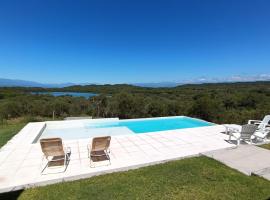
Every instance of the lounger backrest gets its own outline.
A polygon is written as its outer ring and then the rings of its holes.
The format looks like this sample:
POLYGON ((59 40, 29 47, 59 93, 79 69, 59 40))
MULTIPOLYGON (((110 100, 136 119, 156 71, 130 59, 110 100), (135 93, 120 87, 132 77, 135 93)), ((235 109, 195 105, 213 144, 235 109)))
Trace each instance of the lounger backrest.
POLYGON ((242 126, 241 134, 241 138, 244 139, 250 139, 251 135, 253 135, 257 129, 257 126, 253 124, 247 124, 242 126))
POLYGON ((51 156, 65 155, 64 154, 64 150, 61 138, 50 138, 46 139, 41 139, 40 142, 42 151, 46 157, 51 156))
POLYGON ((261 125, 260 123, 258 127, 260 129, 265 127, 265 125, 269 124, 270 120, 270 115, 266 115, 262 121, 261 125))
POLYGON ((92 143, 92 147, 91 151, 98 151, 107 150, 109 148, 110 144, 111 137, 110 136, 107 136, 103 137, 99 137, 93 138, 92 143))

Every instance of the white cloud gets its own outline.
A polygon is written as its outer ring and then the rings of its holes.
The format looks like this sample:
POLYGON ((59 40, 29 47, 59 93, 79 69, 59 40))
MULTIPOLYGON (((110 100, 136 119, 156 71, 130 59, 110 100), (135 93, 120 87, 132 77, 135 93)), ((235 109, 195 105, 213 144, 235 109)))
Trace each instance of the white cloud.
POLYGON ((211 83, 228 82, 245 82, 262 81, 270 81, 270 74, 261 74, 257 75, 234 75, 227 77, 220 78, 206 77, 200 77, 192 79, 183 80, 178 82, 185 83, 211 83))

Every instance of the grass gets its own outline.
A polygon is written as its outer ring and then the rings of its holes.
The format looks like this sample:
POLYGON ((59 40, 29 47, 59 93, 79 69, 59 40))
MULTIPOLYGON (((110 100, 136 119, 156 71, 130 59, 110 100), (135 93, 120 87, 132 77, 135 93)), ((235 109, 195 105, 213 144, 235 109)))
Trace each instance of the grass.
POLYGON ((23 116, 25 117, 16 118, 8 120, 1 124, 0 125, 0 148, 9 140, 15 135, 29 122, 36 122, 48 120, 52 120, 53 119, 42 117, 37 117, 27 116, 23 116))
POLYGON ((253 176, 247 176, 228 167, 212 159, 205 157, 196 157, 157 165, 124 172, 114 173, 77 181, 56 184, 43 187, 34 188, 19 192, 3 194, 2 198, 10 199, 29 200, 43 200, 47 199, 52 200, 67 199, 71 200, 80 199, 153 199, 200 199, 204 200, 215 199, 266 199, 270 197, 270 182, 261 178, 253 176))
POLYGON ((24 122, 20 122, 18 123, 9 123, 0 125, 0 147, 1 147, 16 134, 20 131, 19 130, 23 128, 23 125, 24 127, 26 123, 24 122))
POLYGON ((270 143, 261 145, 259 146, 266 149, 269 149, 270 151, 270 143))

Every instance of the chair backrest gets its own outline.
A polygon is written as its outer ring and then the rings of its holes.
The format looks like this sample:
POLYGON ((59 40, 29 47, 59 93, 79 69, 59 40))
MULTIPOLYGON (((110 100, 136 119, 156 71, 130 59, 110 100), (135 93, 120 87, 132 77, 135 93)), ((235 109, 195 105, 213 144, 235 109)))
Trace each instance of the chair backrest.
POLYGON ((110 136, 106 136, 104 137, 97 137, 93 138, 92 143, 92 147, 91 151, 103 151, 108 149, 110 145, 111 138, 110 136))
POLYGON ((263 119, 261 123, 259 124, 258 128, 260 129, 265 128, 265 124, 266 126, 270 121, 270 115, 266 115, 263 119))
POLYGON ((64 155, 64 150, 61 138, 48 138, 46 139, 41 139, 40 142, 41 147, 42 151, 46 157, 51 156, 55 156, 64 155))
POLYGON ((243 125, 241 131, 241 138, 244 139, 250 139, 251 135, 253 135, 257 129, 257 126, 253 124, 245 124, 247 125, 243 125))

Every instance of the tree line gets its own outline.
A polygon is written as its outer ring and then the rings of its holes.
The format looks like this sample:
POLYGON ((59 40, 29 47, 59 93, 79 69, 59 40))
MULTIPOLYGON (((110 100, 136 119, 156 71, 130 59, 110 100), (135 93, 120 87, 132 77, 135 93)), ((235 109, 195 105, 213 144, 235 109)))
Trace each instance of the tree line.
POLYGON ((100 86, 96 85, 84 86, 74 86, 60 89, 58 88, 49 89, 39 88, 0 88, 0 121, 18 117, 31 116, 52 117, 53 112, 57 118, 63 118, 69 116, 82 116, 86 115, 98 118, 103 117, 118 117, 122 119, 133 118, 151 117, 184 115, 198 118, 217 123, 236 123, 241 124, 246 123, 248 119, 260 119, 265 115, 270 113, 270 82, 256 82, 252 83, 230 83, 215 84, 185 85, 172 88, 149 88, 126 85, 106 85, 100 86), (94 92, 100 95, 87 99, 80 97, 76 97, 66 96, 56 97, 49 95, 36 95, 29 93, 33 91, 59 91, 82 92, 94 92))

